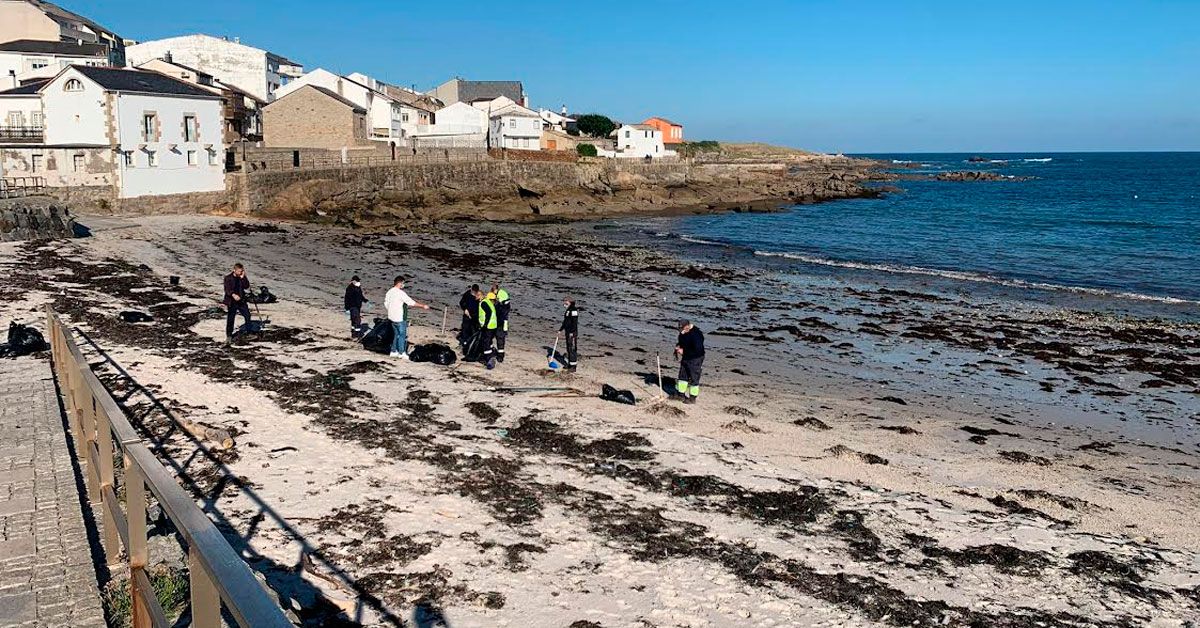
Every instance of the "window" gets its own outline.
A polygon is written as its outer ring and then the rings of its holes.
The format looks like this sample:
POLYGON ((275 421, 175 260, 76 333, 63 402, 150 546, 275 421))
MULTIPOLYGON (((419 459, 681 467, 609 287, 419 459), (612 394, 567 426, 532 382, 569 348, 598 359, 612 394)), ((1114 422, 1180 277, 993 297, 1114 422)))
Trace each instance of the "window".
POLYGON ((189 150, 187 153, 187 164, 190 166, 194 166, 198 165, 198 160, 197 151, 193 150, 189 150))
POLYGON ((135 162, 134 155, 133 151, 124 151, 122 152, 124 164, 126 168, 135 168, 135 162))
POLYGON ((409 115, 407 112, 403 112, 401 118, 402 118, 402 122, 408 122, 409 120, 409 115))
POLYGON ((208 162, 210 166, 215 166, 219 165, 218 162, 217 151, 212 149, 207 150, 208 156, 208 162))
POLYGON ((44 114, 40 111, 35 111, 30 114, 31 121, 31 125, 35 128, 44 128, 44 114))
POLYGON ((11 127, 20 127, 24 125, 24 116, 22 111, 9 111, 7 115, 7 125, 11 127))
POLYGON ((146 151, 147 155, 147 163, 148 167, 158 167, 157 151, 146 151))
POLYGON ((31 155, 31 172, 40 172, 44 170, 43 161, 43 155, 31 155))
POLYGON ((625 131, 625 136, 627 139, 631 137, 631 132, 628 130, 625 131))
POLYGON ((71 78, 65 82, 64 87, 64 91, 71 92, 78 92, 83 91, 84 88, 82 83, 79 79, 71 78))
POLYGON ((142 136, 144 141, 157 141, 157 116, 153 113, 144 113, 142 121, 142 136))
POLYGON ((196 116, 192 115, 185 115, 183 120, 184 130, 184 142, 193 142, 198 141, 198 130, 196 116))
POLYGON ((74 172, 85 172, 85 156, 82 154, 74 154, 72 163, 74 172))
POLYGON ((32 70, 42 69, 49 66, 49 61, 46 59, 30 59, 30 66, 32 70))

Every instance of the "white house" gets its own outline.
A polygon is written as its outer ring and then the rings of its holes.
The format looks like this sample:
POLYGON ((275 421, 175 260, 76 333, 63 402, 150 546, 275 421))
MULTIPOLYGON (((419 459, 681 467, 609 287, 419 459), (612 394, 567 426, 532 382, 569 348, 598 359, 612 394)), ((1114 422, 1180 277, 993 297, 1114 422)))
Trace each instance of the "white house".
POLYGON ((677 156, 675 152, 665 150, 661 131, 653 126, 639 124, 635 125, 624 125, 615 130, 610 137, 614 137, 616 141, 616 151, 601 150, 599 154, 606 157, 629 158, 643 159, 648 157, 652 159, 677 156))
POLYGON ((38 91, 46 80, 28 83, 20 87, 0 92, 0 124, 0 144, 8 142, 33 142, 43 140, 44 120, 40 95, 38 91))
POLYGON ((370 77, 357 73, 346 76, 342 76, 324 69, 318 68, 303 75, 277 90, 277 97, 281 97, 305 85, 310 85, 328 90, 364 109, 368 112, 368 134, 371 140, 402 144, 404 136, 404 108, 398 101, 372 86, 380 83, 370 77))
POLYGON ((539 114, 543 121, 543 129, 558 131, 565 133, 575 128, 576 120, 567 115, 567 108, 564 104, 561 113, 546 109, 539 109, 539 114))
POLYGON ((437 110, 434 115, 434 124, 417 125, 410 135, 417 147, 434 147, 485 148, 489 125, 487 113, 466 103, 459 102, 437 110))
MULTIPOLYGON (((6 143, 0 139, 3 176, 42 176, 50 187, 94 188, 118 198, 225 190, 221 96, 200 87, 160 73, 129 69, 71 66, 37 88, 45 123, 43 137, 38 142, 6 143)), ((25 89, 0 92, 0 104, 17 99, 25 89)))
POLYGON ((267 102, 273 100, 276 91, 303 73, 302 65, 265 50, 242 44, 238 38, 231 39, 202 34, 194 34, 138 43, 124 49, 128 65, 137 66, 154 59, 170 57, 175 61, 208 73, 223 83, 242 89, 260 100, 267 102))
POLYGON ((536 112, 504 97, 493 100, 488 110, 489 124, 489 148, 498 148, 524 150, 539 150, 542 131, 542 117, 536 112), (494 106, 500 101, 509 101, 506 103, 500 102, 499 106, 494 106))
POLYGON ((30 80, 40 78, 49 79, 66 67, 72 65, 110 66, 107 47, 101 44, 89 43, 25 40, 17 40, 0 43, 0 89, 10 89, 30 80))

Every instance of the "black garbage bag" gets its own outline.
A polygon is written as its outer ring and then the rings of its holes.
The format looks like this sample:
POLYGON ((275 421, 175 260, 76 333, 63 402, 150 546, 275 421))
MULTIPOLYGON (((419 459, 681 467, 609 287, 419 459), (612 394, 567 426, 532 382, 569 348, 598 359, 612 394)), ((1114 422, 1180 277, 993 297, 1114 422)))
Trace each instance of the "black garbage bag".
POLYGON ((143 312, 137 311, 121 311, 119 317, 123 322, 130 323, 138 323, 151 322, 154 320, 152 316, 143 312))
POLYGON ((257 334, 261 334, 265 329, 266 321, 258 320, 252 320, 247 323, 240 325, 234 335, 257 334))
POLYGON ((386 354, 390 353, 393 341, 394 332, 391 322, 387 320, 375 317, 373 326, 370 331, 365 334, 362 339, 362 343, 365 349, 378 353, 386 354))
POLYGON ((463 360, 466 362, 482 362, 485 349, 484 344, 484 335, 482 331, 476 331, 467 338, 462 347, 463 351, 463 360))
POLYGON ((8 332, 7 343, 0 347, 0 356, 9 357, 17 357, 48 350, 49 346, 40 331, 27 325, 11 322, 8 332))
POLYGON ((629 405, 635 405, 636 401, 632 392, 628 390, 619 390, 609 385, 605 384, 602 386, 601 399, 629 405))
POLYGON ((448 366, 454 364, 457 360, 457 356, 453 350, 448 346, 440 343, 430 343, 414 346, 409 352, 409 359, 413 362, 429 362, 443 366, 448 366))
POLYGON ((252 293, 247 296, 247 300, 252 303, 261 304, 270 304, 278 302, 278 298, 265 286, 260 286, 258 294, 252 293))

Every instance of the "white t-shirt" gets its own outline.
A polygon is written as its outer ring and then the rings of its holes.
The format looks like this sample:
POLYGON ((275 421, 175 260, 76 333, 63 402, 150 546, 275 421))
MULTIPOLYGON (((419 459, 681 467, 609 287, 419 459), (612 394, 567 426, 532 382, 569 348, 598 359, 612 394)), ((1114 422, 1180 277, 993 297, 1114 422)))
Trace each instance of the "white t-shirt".
POLYGON ((407 313, 407 308, 417 303, 403 290, 397 287, 390 288, 385 296, 384 305, 387 311, 388 319, 394 322, 404 322, 408 320, 407 313))

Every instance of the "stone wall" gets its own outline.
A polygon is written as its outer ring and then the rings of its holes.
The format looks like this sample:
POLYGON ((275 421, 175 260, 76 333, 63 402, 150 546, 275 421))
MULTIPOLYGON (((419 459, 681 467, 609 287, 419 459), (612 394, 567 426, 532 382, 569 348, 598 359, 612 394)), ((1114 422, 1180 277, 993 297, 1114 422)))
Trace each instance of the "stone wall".
POLYGON ((67 208, 66 204, 54 198, 41 196, 0 200, 0 241, 6 241, 48 238, 67 238, 73 236, 74 220, 67 208))

